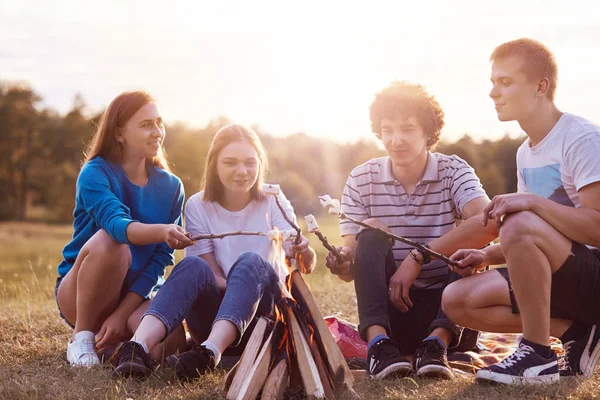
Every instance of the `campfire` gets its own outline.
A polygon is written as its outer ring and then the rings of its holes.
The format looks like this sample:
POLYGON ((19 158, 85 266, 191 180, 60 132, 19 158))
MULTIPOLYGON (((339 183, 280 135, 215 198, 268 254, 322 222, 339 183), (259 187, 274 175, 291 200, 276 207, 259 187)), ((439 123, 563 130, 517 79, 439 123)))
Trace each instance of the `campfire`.
MULTIPOLYGON (((273 248, 270 260, 276 264, 283 263, 291 271, 285 285, 280 282, 280 296, 271 315, 261 317, 255 327, 239 361, 226 376, 220 387, 226 394, 227 399, 255 399, 260 395, 260 399, 281 399, 287 389, 297 392, 303 392, 308 398, 325 399, 333 399, 335 394, 344 388, 351 390, 354 379, 341 352, 329 330, 304 280, 296 267, 296 260, 287 260, 282 256, 283 252, 280 240, 273 240, 273 248)), ((280 265, 273 265, 277 270, 280 265)))

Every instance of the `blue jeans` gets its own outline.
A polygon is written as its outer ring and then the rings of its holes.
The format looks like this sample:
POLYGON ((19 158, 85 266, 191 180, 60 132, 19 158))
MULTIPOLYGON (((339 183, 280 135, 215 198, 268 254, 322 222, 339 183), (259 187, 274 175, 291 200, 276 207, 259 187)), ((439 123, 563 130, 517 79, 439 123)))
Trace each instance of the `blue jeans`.
POLYGON ((186 257, 175 266, 172 272, 151 303, 144 316, 151 315, 159 319, 166 326, 167 336, 185 320, 190 331, 196 339, 203 341, 207 338, 214 323, 219 320, 227 320, 234 324, 238 330, 239 334, 234 346, 247 342, 248 336, 243 334, 250 332, 254 317, 271 313, 278 291, 278 277, 271 265, 258 254, 248 252, 242 254, 233 265, 227 277, 227 287, 223 297, 219 291, 214 274, 208 264, 201 258, 197 256, 186 257))

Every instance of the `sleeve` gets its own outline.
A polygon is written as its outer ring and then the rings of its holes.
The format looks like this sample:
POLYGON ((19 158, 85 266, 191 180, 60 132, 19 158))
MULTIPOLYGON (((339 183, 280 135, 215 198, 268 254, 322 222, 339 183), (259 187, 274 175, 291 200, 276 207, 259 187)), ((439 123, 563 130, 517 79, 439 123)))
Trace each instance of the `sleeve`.
POLYGON ((452 171, 452 183, 450 189, 452 198, 456 207, 458 217, 465 219, 466 217, 463 212, 465 205, 474 199, 481 197, 487 196, 480 181, 473 168, 465 161, 457 157, 458 161, 456 169, 447 169, 448 171, 452 171))
MULTIPOLYGON (((163 242, 156 245, 153 253, 145 267, 139 273, 133 281, 128 291, 134 292, 147 299, 160 281, 162 283, 165 272, 166 266, 174 264, 174 254, 175 250, 171 248, 163 242)), ((182 213, 183 203, 185 196, 183 184, 179 181, 178 187, 172 203, 170 215, 168 223, 182 226, 182 213)))
MULTIPOLYGON (((198 197, 192 196, 186 203, 184 212, 185 218, 185 229, 193 236, 210 233, 204 210, 200 205, 201 199, 198 197)), ((190 246, 185 249, 185 256, 197 256, 214 252, 214 248, 213 239, 207 240, 199 240, 194 245, 190 246)))
MULTIPOLYGON (((290 231, 294 229, 285 219, 281 211, 277 205, 274 199, 270 203, 270 212, 271 226, 276 227, 280 230, 290 231)), ((289 219, 297 224, 296 220, 296 216, 290 201, 286 197, 282 190, 280 190, 277 197, 284 211, 289 219)))
MULTIPOLYGON (((363 203, 362 198, 358 189, 356 180, 351 173, 347 180, 342 194, 341 205, 341 210, 346 214, 360 221, 370 218, 366 208, 366 207, 363 203)), ((359 231, 360 227, 351 221, 345 220, 340 220, 340 232, 341 236, 355 234, 359 231)))
POLYGON ((103 229, 114 239, 118 242, 124 244, 130 244, 127 237, 126 232, 127 226, 132 222, 136 222, 131 217, 130 210, 115 194, 112 190, 108 175, 97 166, 86 164, 82 169, 79 175, 76 186, 77 194, 87 213, 93 218, 97 225, 103 229))
POLYGON ((600 133, 596 131, 589 131, 582 135, 577 137, 566 150, 565 155, 565 162, 577 191, 585 186, 595 182, 600 181, 600 157, 597 156, 600 152, 600 133))
POLYGON ((516 161, 517 171, 517 193, 529 193, 523 174, 523 167, 524 163, 523 156, 524 158, 523 151, 522 146, 517 149, 516 161))

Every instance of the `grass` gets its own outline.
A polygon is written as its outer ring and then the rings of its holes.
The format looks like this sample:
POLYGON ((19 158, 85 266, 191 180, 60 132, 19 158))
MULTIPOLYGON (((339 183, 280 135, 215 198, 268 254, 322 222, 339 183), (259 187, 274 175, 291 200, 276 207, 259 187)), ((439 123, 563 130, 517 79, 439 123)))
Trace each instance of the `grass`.
MULTIPOLYGON (((223 397, 216 389, 224 373, 220 371, 209 374, 195 382, 184 384, 172 382, 169 376, 159 372, 147 381, 111 380, 109 369, 99 367, 87 370, 69 368, 65 359, 65 350, 70 331, 58 317, 53 295, 56 267, 61 259, 61 248, 71 236, 71 227, 25 223, 0 223, 0 300, 3 310, 0 316, 0 399, 186 399, 218 399, 223 397)), ((380 382, 358 378, 354 389, 361 399, 472 399, 502 400, 516 398, 549 399, 598 398, 600 391, 600 376, 587 380, 573 378, 562 380, 560 384, 544 387, 516 388, 482 385, 475 382, 472 376, 460 376, 452 382, 439 382, 405 378, 380 382)), ((319 253, 319 263, 315 272, 306 278, 324 315, 339 313, 347 320, 357 323, 356 302, 353 285, 342 282, 330 275, 324 266, 324 249, 316 241, 315 235, 309 235, 314 247, 319 253)), ((320 219, 319 224, 332 242, 337 243, 337 226, 333 220, 320 219)), ((353 398, 349 392, 341 393, 339 398, 353 398)))

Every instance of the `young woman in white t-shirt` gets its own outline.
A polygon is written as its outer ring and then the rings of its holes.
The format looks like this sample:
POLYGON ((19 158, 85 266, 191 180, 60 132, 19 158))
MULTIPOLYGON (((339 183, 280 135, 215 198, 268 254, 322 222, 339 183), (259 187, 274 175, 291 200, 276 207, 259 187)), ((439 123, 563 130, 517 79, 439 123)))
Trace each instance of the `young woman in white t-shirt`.
MULTIPOLYGON (((212 369, 219 363, 222 353, 231 345, 243 344, 250 333, 255 316, 271 313, 275 297, 279 292, 278 281, 287 271, 276 271, 267 260, 271 246, 270 240, 264 236, 229 236, 222 239, 201 240, 186 249, 186 256, 175 268, 149 307, 131 341, 123 343, 114 356, 115 374, 119 376, 148 376, 152 370, 152 362, 147 354, 185 320, 196 345, 186 352, 168 357, 166 362, 174 367, 178 378, 190 379, 212 369)), ((239 125, 229 125, 219 130, 213 140, 207 158, 203 181, 204 190, 192 196, 185 206, 186 230, 193 235, 239 231, 267 232, 275 227, 286 232, 292 229, 277 206, 274 196, 261 193, 267 166, 266 153, 257 135, 251 130, 239 125)), ((306 238, 302 237, 297 245, 283 244, 287 256, 298 259, 300 272, 309 273, 314 269, 316 257, 306 238)), ((280 191, 278 198, 290 219, 296 219, 291 205, 280 191)))

